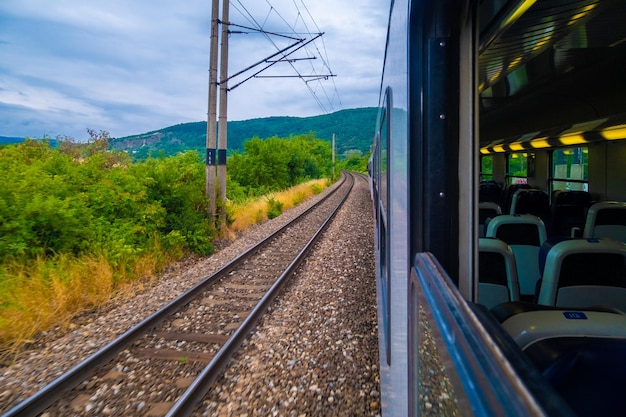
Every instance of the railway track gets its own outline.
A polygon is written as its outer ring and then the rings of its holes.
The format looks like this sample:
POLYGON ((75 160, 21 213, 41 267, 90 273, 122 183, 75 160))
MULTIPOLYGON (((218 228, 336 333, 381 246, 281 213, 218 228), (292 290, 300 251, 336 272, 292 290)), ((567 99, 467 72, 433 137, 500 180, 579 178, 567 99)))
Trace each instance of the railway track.
POLYGON ((9 410, 4 416, 35 416, 45 411, 45 416, 86 415, 141 414, 151 416, 188 416, 218 377, 230 358, 295 270, 314 242, 328 224, 347 197, 354 182, 354 177, 348 173, 335 190, 300 216, 254 246, 113 341, 29 398, 9 410), (128 391, 134 392, 137 398, 150 391, 144 400, 132 405, 124 404, 120 397, 127 397, 128 391), (118 395, 125 390, 125 396, 118 395))

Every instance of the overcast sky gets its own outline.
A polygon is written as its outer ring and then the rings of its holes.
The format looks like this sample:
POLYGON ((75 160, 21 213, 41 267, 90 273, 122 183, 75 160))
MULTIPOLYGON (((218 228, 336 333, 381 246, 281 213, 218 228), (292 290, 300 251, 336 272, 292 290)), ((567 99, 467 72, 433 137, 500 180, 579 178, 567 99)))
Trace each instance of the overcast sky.
MULTIPOLYGON (((185 122, 206 121, 207 117, 211 0, 1 0, 0 5, 0 136, 37 137, 62 135, 82 140, 87 137, 86 129, 105 130, 115 137, 137 134, 185 122)), ((323 80, 305 82, 299 78, 252 78, 229 92, 228 120, 241 120, 270 116, 312 116, 344 109, 377 105, 381 68, 383 59, 389 1, 383 0, 231 0, 230 21, 236 24, 289 34, 294 29, 299 32, 325 32, 321 38, 289 56, 300 59, 292 63, 278 63, 258 75, 265 76, 288 75, 336 75, 323 80)), ((245 29, 232 27, 247 33, 230 35, 229 74, 234 74, 292 44, 293 40, 274 36, 268 37, 245 29)), ((229 81, 230 87, 263 68, 265 64, 229 81)), ((314 35, 298 34, 293 37, 310 40, 314 35)))

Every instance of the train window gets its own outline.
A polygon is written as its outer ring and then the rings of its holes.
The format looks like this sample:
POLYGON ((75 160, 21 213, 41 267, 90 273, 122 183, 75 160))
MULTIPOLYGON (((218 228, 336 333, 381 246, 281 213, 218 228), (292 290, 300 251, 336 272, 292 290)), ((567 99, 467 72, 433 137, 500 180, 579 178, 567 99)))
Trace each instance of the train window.
POLYGON ((524 153, 511 153, 507 155, 507 172, 506 176, 507 180, 507 184, 520 184, 527 183, 528 171, 528 154, 524 153))
POLYGON ((551 172, 550 185, 551 191, 559 190, 576 191, 588 191, 588 147, 574 147, 572 148, 557 149, 552 152, 551 163, 551 172))
POLYGON ((383 319, 382 320, 385 343, 385 356, 388 365, 391 361, 390 340, 390 294, 389 290, 390 286, 389 260, 388 231, 388 209, 389 205, 388 196, 389 181, 388 164, 388 156, 390 132, 391 90, 389 87, 386 92, 385 99, 380 115, 377 137, 378 162, 376 166, 379 171, 374 175, 377 175, 379 189, 378 190, 379 201, 378 205, 379 243, 378 241, 380 255, 379 268, 380 281, 379 286, 381 293, 383 319))
POLYGON ((480 164, 480 180, 493 180, 493 155, 482 155, 480 159, 481 163, 480 164))

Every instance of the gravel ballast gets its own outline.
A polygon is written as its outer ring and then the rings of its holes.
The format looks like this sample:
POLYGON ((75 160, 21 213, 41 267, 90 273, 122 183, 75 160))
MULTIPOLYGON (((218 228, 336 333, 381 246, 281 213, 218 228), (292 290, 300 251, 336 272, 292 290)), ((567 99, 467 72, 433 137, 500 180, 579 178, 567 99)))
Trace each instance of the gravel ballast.
POLYGON ((252 416, 262 415, 285 416, 374 416, 380 414, 375 284, 374 277, 372 208, 367 183, 362 179, 357 181, 351 195, 307 260, 259 324, 251 337, 246 340, 221 379, 207 396, 200 409, 203 416, 214 415, 252 416))

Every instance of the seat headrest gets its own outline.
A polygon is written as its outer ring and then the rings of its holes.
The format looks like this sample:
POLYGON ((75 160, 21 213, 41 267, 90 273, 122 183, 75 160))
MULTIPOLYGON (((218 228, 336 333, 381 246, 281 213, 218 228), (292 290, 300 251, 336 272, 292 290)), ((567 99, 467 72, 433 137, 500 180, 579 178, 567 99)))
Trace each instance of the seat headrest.
POLYGON ((561 236, 552 237, 547 239, 541 244, 539 252, 539 258, 538 258, 540 274, 543 276, 546 261, 548 254, 553 247, 557 244, 564 241, 569 240, 576 239, 568 237, 561 236))

